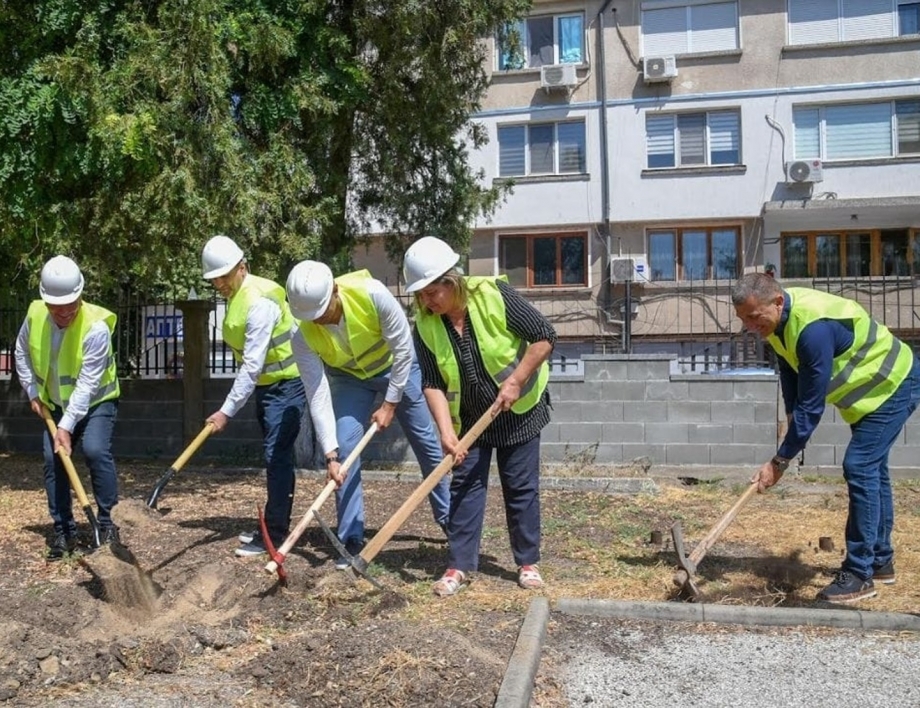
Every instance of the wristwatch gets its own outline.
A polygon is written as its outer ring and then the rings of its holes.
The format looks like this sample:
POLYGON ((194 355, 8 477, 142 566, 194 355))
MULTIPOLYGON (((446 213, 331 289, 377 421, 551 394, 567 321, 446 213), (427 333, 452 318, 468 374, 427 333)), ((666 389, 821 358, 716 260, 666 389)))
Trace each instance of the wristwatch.
POLYGON ((790 460, 776 455, 771 459, 771 463, 776 470, 781 473, 785 472, 790 464, 790 460))
POLYGON ((332 455, 325 458, 325 462, 327 466, 333 462, 340 462, 337 449, 332 455))

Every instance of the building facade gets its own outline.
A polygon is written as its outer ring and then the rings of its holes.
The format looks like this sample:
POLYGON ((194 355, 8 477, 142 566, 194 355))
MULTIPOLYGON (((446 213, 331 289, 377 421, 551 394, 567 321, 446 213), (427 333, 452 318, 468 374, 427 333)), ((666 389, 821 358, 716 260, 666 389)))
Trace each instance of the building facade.
MULTIPOLYGON (((488 182, 510 183, 512 192, 491 219, 476 224, 467 268, 474 274, 505 274, 556 324, 562 352, 661 351, 691 362, 698 356, 726 364, 757 357, 736 323, 728 294, 733 280, 752 269, 771 271, 785 283, 819 287, 860 299, 871 313, 910 340, 920 328, 918 277, 920 262, 920 2, 912 0, 648 0, 584 2, 534 0, 530 17, 484 41, 492 82, 476 120, 489 132, 489 145, 473 154, 473 168, 482 169, 488 182)), ((381 254, 373 247, 355 258, 380 273, 381 254)), ((383 277, 399 288, 396 267, 383 277)))

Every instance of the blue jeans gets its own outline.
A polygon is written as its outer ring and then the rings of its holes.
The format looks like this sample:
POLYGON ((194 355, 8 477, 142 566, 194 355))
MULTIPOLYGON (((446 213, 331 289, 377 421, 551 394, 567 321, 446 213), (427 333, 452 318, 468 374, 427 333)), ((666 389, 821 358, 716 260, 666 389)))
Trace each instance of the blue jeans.
MULTIPOLYGON (((370 420, 378 394, 385 394, 390 381, 390 369, 369 379, 361 379, 337 370, 327 370, 336 419, 336 429, 340 459, 345 459, 361 439, 370 420)), ((444 454, 421 388, 421 375, 418 363, 414 362, 400 402, 396 408, 395 415, 419 463, 423 479, 443 460, 444 454)), ((345 482, 336 492, 337 519, 337 535, 343 543, 349 540, 363 541, 365 517, 361 479, 361 461, 359 456, 348 472, 345 482)), ((446 475, 428 495, 435 521, 440 524, 447 524, 450 507, 449 483, 446 475)))
POLYGON ((920 360, 915 359, 911 373, 891 397, 873 413, 867 415, 851 426, 852 436, 843 460, 843 473, 848 486, 849 503, 846 533, 847 556, 841 568, 863 579, 871 578, 874 570, 892 560, 891 534, 894 521, 893 499, 888 464, 889 453, 907 420, 920 403, 920 360))
MULTIPOLYGON (((72 444, 74 452, 80 444, 86 464, 89 468, 93 494, 97 505, 97 519, 101 527, 112 526, 111 511, 118 502, 118 486, 116 469, 111 449, 112 437, 119 404, 114 400, 100 403, 90 408, 86 416, 77 423, 72 434, 72 444)), ((76 534, 76 523, 73 515, 70 482, 60 457, 54 453, 50 431, 45 431, 43 447, 44 465, 44 481, 48 502, 49 513, 53 521, 55 533, 76 534)), ((51 413, 56 423, 60 421, 63 411, 59 409, 51 413)))
MULTIPOLYGON (((503 493, 506 520, 513 557, 517 566, 537 564, 540 560, 541 526, 539 487, 540 453, 540 435, 525 443, 496 449, 498 471, 503 493)), ((469 452, 462 464, 454 470, 451 485, 451 516, 448 529, 449 547, 448 567, 466 572, 478 570, 481 538, 486 506, 489 474, 492 456, 492 447, 474 446, 469 452)))
POLYGON ((264 508, 264 514, 268 531, 273 544, 277 547, 288 537, 295 484, 295 443, 299 433, 301 420, 306 403, 305 391, 300 376, 256 388, 257 418, 263 434, 264 457, 266 464, 267 501, 264 508))

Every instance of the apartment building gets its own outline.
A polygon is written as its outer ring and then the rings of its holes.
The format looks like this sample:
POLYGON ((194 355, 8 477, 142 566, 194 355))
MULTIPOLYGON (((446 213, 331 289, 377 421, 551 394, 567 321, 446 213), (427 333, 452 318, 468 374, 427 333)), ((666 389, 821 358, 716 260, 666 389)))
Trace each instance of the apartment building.
MULTIPOLYGON (((726 344, 732 358, 740 335, 728 294, 732 280, 750 269, 768 269, 785 282, 829 288, 858 298, 902 335, 920 329, 918 278, 920 274, 920 3, 916 0, 646 0, 586 2, 535 0, 529 18, 486 39, 492 83, 477 120, 488 130, 491 142, 472 159, 491 181, 511 182, 514 190, 490 220, 476 224, 467 267, 472 274, 505 274, 556 324, 563 353, 598 351, 665 351, 688 357, 726 344)), ((381 256, 373 249, 356 257, 380 271, 381 256)))

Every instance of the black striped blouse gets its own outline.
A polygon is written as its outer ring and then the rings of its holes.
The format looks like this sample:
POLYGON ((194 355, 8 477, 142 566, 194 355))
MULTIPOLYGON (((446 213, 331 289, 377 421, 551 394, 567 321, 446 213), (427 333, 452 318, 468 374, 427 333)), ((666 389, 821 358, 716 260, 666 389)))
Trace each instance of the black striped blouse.
MULTIPOLYGON (((460 371, 461 381, 461 398, 460 415, 463 435, 494 404, 499 388, 485 370, 470 316, 467 310, 463 337, 458 334, 445 315, 441 317, 449 336, 460 371)), ((491 447, 504 447, 523 443, 533 439, 549 421, 550 398, 547 390, 538 404, 524 414, 517 414, 511 411, 501 412, 479 438, 478 444, 491 447)), ((507 329, 528 343, 546 340, 555 345, 557 335, 551 323, 512 287, 503 281, 496 281, 505 304, 507 329)), ((437 366, 435 356, 423 342, 416 328, 413 334, 422 375, 422 388, 435 388, 446 392, 446 385, 437 366)))

